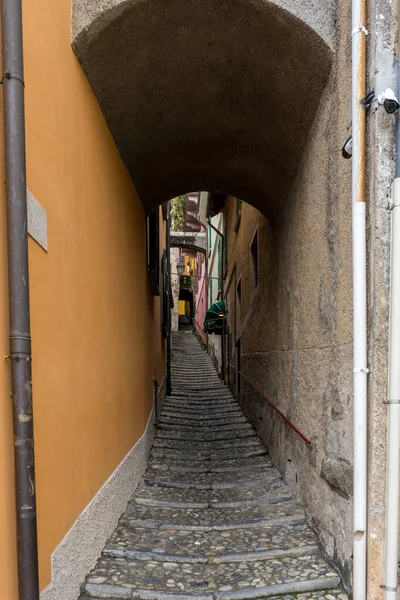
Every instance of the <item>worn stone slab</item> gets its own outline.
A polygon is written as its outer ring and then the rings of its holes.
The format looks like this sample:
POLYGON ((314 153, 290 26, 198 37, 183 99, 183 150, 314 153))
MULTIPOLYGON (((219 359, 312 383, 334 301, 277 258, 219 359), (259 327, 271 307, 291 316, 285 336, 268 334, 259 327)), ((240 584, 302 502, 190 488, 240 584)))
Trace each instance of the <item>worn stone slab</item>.
POLYGON ((215 594, 215 598, 259 598, 279 591, 273 587, 285 585, 288 592, 312 591, 319 589, 328 589, 339 585, 340 579, 331 569, 323 558, 312 553, 297 557, 285 556, 263 561, 254 561, 238 563, 192 563, 128 560, 102 555, 94 570, 93 575, 107 578, 106 584, 98 585, 97 590, 103 586, 108 590, 112 584, 122 588, 126 586, 134 590, 148 589, 147 590, 191 593, 202 592, 215 594), (229 586, 230 590, 220 589, 229 586))
POLYGON ((221 474, 213 473, 198 473, 194 472, 180 473, 160 473, 159 471, 149 469, 144 477, 144 483, 148 486, 156 486, 170 488, 186 488, 216 490, 221 489, 229 489, 235 487, 257 487, 282 481, 281 476, 273 469, 269 468, 265 470, 247 471, 239 471, 228 473, 221 479, 221 474))
POLYGON ((207 461, 207 465, 202 461, 172 460, 164 458, 160 460, 153 456, 149 465, 151 471, 165 472, 166 473, 170 472, 185 473, 190 472, 194 475, 197 473, 230 473, 239 472, 246 468, 246 472, 253 471, 258 471, 264 469, 270 469, 273 467, 268 453, 264 452, 262 455, 246 458, 238 458, 214 461, 207 461))
POLYGON ((225 562, 240 562, 246 558, 250 560, 256 560, 256 554, 260 552, 270 552, 286 553, 290 555, 294 552, 306 552, 306 549, 312 546, 316 549, 316 536, 303 520, 286 518, 275 520, 271 519, 268 524, 261 524, 256 528, 233 529, 224 531, 212 530, 205 536, 203 531, 192 530, 168 529, 132 527, 126 522, 120 522, 104 550, 108 552, 110 548, 130 552, 132 548, 143 553, 156 552, 159 560, 163 556, 179 556, 182 563, 182 555, 186 557, 188 561, 194 557, 200 557, 225 562))

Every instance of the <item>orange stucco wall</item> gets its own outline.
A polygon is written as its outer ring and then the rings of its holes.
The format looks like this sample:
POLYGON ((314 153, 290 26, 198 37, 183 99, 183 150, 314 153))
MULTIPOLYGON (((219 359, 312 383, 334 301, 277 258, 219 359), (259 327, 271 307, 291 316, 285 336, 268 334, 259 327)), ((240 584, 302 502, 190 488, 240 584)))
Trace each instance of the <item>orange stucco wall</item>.
MULTIPOLYGON (((24 29, 26 96, 27 172, 28 187, 47 210, 49 252, 45 253, 33 240, 29 240, 33 355, 33 370, 40 571, 41 589, 50 582, 50 554, 98 490, 142 434, 152 406, 152 377, 156 376, 160 384, 166 367, 159 331, 159 301, 151 296, 147 279, 145 255, 145 221, 142 207, 93 95, 70 47, 70 0, 24 2, 24 29)), ((2 600, 16 600, 15 540, 11 417, 8 364, 0 360, 0 550, 0 579, 2 583, 2 600)), ((3 189, 1 188, 0 213, 0 358, 7 353, 7 334, 6 260, 3 189)), ((3 158, 1 154, 0 167, 2 176, 3 158)))

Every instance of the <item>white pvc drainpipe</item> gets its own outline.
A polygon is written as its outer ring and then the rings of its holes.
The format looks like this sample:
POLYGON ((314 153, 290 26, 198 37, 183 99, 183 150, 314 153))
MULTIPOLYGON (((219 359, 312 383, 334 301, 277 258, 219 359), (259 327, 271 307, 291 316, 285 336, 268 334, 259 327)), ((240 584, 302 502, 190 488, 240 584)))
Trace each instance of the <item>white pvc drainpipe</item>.
POLYGON ((353 542, 353 600, 366 600, 366 543, 367 507, 367 350, 366 261, 365 170, 365 110, 360 101, 365 95, 366 29, 366 13, 365 0, 352 0, 352 177, 353 249, 353 342, 354 404, 354 519, 353 542))

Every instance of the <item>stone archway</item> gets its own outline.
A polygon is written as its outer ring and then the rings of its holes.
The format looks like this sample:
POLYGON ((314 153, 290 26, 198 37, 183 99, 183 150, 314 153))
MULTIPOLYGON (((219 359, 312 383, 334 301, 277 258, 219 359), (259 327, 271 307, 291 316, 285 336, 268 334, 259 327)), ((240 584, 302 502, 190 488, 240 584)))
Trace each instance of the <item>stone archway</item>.
POLYGON ((271 219, 290 190, 330 68, 332 52, 333 6, 320 8, 320 3, 311 0, 300 4, 294 0, 264 1, 168 0, 73 0, 73 47, 90 83, 147 213, 167 198, 195 189, 211 190, 223 189, 250 202, 271 219))

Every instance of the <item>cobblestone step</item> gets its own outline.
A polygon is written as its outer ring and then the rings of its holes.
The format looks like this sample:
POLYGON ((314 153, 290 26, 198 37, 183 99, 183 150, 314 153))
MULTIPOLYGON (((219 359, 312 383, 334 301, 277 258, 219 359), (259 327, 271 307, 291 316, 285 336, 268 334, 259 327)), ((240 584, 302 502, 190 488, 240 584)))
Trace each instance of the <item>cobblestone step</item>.
POLYGON ((219 506, 250 503, 261 503, 265 502, 269 503, 278 502, 283 498, 291 500, 291 496, 288 492, 288 488, 281 478, 277 475, 274 479, 264 482, 261 479, 258 486, 234 485, 217 487, 205 489, 197 489, 193 487, 172 487, 141 484, 137 491, 135 498, 137 502, 159 500, 168 500, 172 502, 195 502, 203 504, 207 506, 219 506))
POLYGON ((243 414, 238 405, 230 405, 223 407, 214 406, 212 407, 208 407, 206 416, 202 416, 204 412, 204 409, 199 409, 198 407, 178 406, 170 404, 164 404, 163 410, 163 414, 168 415, 175 416, 179 415, 183 418, 189 418, 203 420, 211 419, 220 417, 221 418, 230 415, 236 415, 243 414))
POLYGON ((167 407, 172 406, 189 410, 197 410, 201 413, 208 409, 236 408, 236 409, 240 408, 236 400, 226 397, 220 396, 222 397, 211 399, 208 397, 201 400, 196 400, 184 397, 180 398, 177 397, 166 400, 163 405, 167 407))
POLYGON ((197 420, 194 418, 185 418, 169 417, 164 415, 159 421, 158 426, 172 426, 178 429, 182 427, 183 429, 188 428, 195 428, 202 430, 227 426, 239 426, 239 428, 243 425, 251 426, 245 417, 223 417, 207 420, 197 420))
MULTIPOLYGON (((282 594, 269 596, 263 596, 269 598, 269 600, 349 600, 349 596, 340 588, 324 591, 305 592, 295 593, 285 593, 282 597, 282 594)), ((213 595, 195 596, 190 596, 182 594, 178 595, 174 594, 164 593, 162 595, 158 595, 151 598, 146 596, 143 600, 214 600, 213 595)), ((98 596, 90 596, 85 595, 81 597, 81 600, 103 600, 98 596)), ((121 600, 114 595, 108 600, 121 600)), ((136 598, 133 595, 132 598, 136 598)))
POLYGON ((253 528, 235 529, 224 531, 211 531, 205 536, 204 532, 181 530, 159 530, 128 526, 124 523, 120 523, 107 544, 105 551, 112 549, 139 551, 156 554, 161 561, 164 555, 188 558, 201 558, 206 560, 210 557, 224 561, 232 560, 236 562, 246 555, 249 560, 257 560, 257 553, 271 551, 285 552, 289 555, 298 548, 318 547, 315 535, 304 521, 280 522, 253 528))
POLYGON ((208 489, 183 488, 179 487, 149 486, 141 485, 135 496, 135 502, 152 506, 158 506, 177 507, 184 506, 196 508, 231 507, 244 507, 257 504, 275 504, 288 501, 292 499, 285 484, 280 480, 265 485, 253 486, 236 486, 208 489))
POLYGON ((233 440, 240 438, 257 438, 256 434, 252 428, 248 430, 237 430, 226 432, 214 432, 208 433, 203 431, 189 432, 184 431, 182 430, 168 431, 159 430, 157 437, 159 439, 170 439, 192 441, 208 441, 228 439, 233 440))
POLYGON ((174 338, 173 361, 173 395, 165 401, 145 475, 107 544, 100 558, 83 585, 80 600, 247 600, 266 598, 276 600, 349 600, 340 585, 340 578, 322 556, 315 535, 306 522, 303 510, 293 499, 286 484, 272 464, 269 455, 235 400, 216 375, 209 356, 200 349, 193 335, 184 333, 174 338))
POLYGON ((169 460, 164 458, 162 461, 153 458, 148 466, 155 472, 163 471, 167 473, 185 473, 189 472, 196 476, 201 473, 231 473, 234 477, 235 472, 240 472, 245 468, 246 472, 263 470, 264 469, 271 469, 273 466, 269 458, 268 452, 264 450, 263 455, 252 457, 254 458, 239 458, 223 460, 203 461, 169 460))
POLYGON ((190 452, 188 451, 165 448, 154 448, 151 455, 155 458, 160 459, 164 458, 181 460, 184 459, 187 461, 191 460, 196 461, 204 460, 205 461, 216 460, 220 461, 234 459, 239 457, 248 458, 258 456, 263 456, 267 455, 267 451, 262 447, 239 448, 216 450, 212 452, 199 450, 190 452))
POLYGON ((174 409, 167 406, 163 411, 163 418, 169 418, 177 420, 186 420, 200 423, 210 421, 222 419, 230 419, 245 418, 242 412, 239 408, 230 408, 223 411, 218 410, 213 413, 209 410, 207 415, 204 415, 196 409, 197 410, 179 409, 174 409))
POLYGON ((161 562, 154 560, 138 560, 102 555, 91 577, 86 584, 85 590, 89 595, 104 591, 106 586, 127 589, 132 593, 144 591, 194 594, 199 593, 209 593, 216 598, 259 598, 284 590, 297 592, 301 591, 336 588, 340 583, 338 575, 330 569, 325 560, 314 551, 297 556, 287 556, 257 561, 217 563, 195 563, 161 562), (100 584, 90 582, 103 580, 100 584))
POLYGON ((168 422, 163 419, 158 423, 158 429, 162 430, 195 433, 202 433, 207 432, 209 433, 227 431, 242 431, 253 430, 252 426, 247 421, 228 423, 224 420, 218 422, 202 424, 203 423, 193 424, 168 422))
POLYGON ((239 471, 228 473, 207 473, 189 472, 183 473, 169 472, 165 473, 155 469, 149 468, 144 478, 145 485, 157 485, 163 487, 190 488, 199 489, 222 489, 234 487, 246 487, 246 485, 250 487, 268 485, 282 480, 281 476, 273 469, 269 468, 261 470, 249 471, 239 471))
POLYGON ((262 448, 265 452, 265 448, 257 437, 244 437, 236 438, 234 444, 232 443, 231 438, 226 439, 196 440, 192 440, 189 447, 186 439, 172 438, 174 439, 157 436, 154 442, 154 448, 163 448, 190 450, 192 452, 197 451, 210 452, 214 452, 218 450, 255 448, 253 447, 262 448))
POLYGON ((172 529, 200 529, 205 526, 217 529, 227 529, 245 527, 256 527, 272 518, 292 516, 292 515, 305 517, 294 501, 286 501, 279 503, 247 504, 238 506, 216 507, 206 509, 183 506, 172 507, 143 505, 132 501, 128 505, 124 516, 136 522, 156 523, 159 527, 166 525, 172 529))

